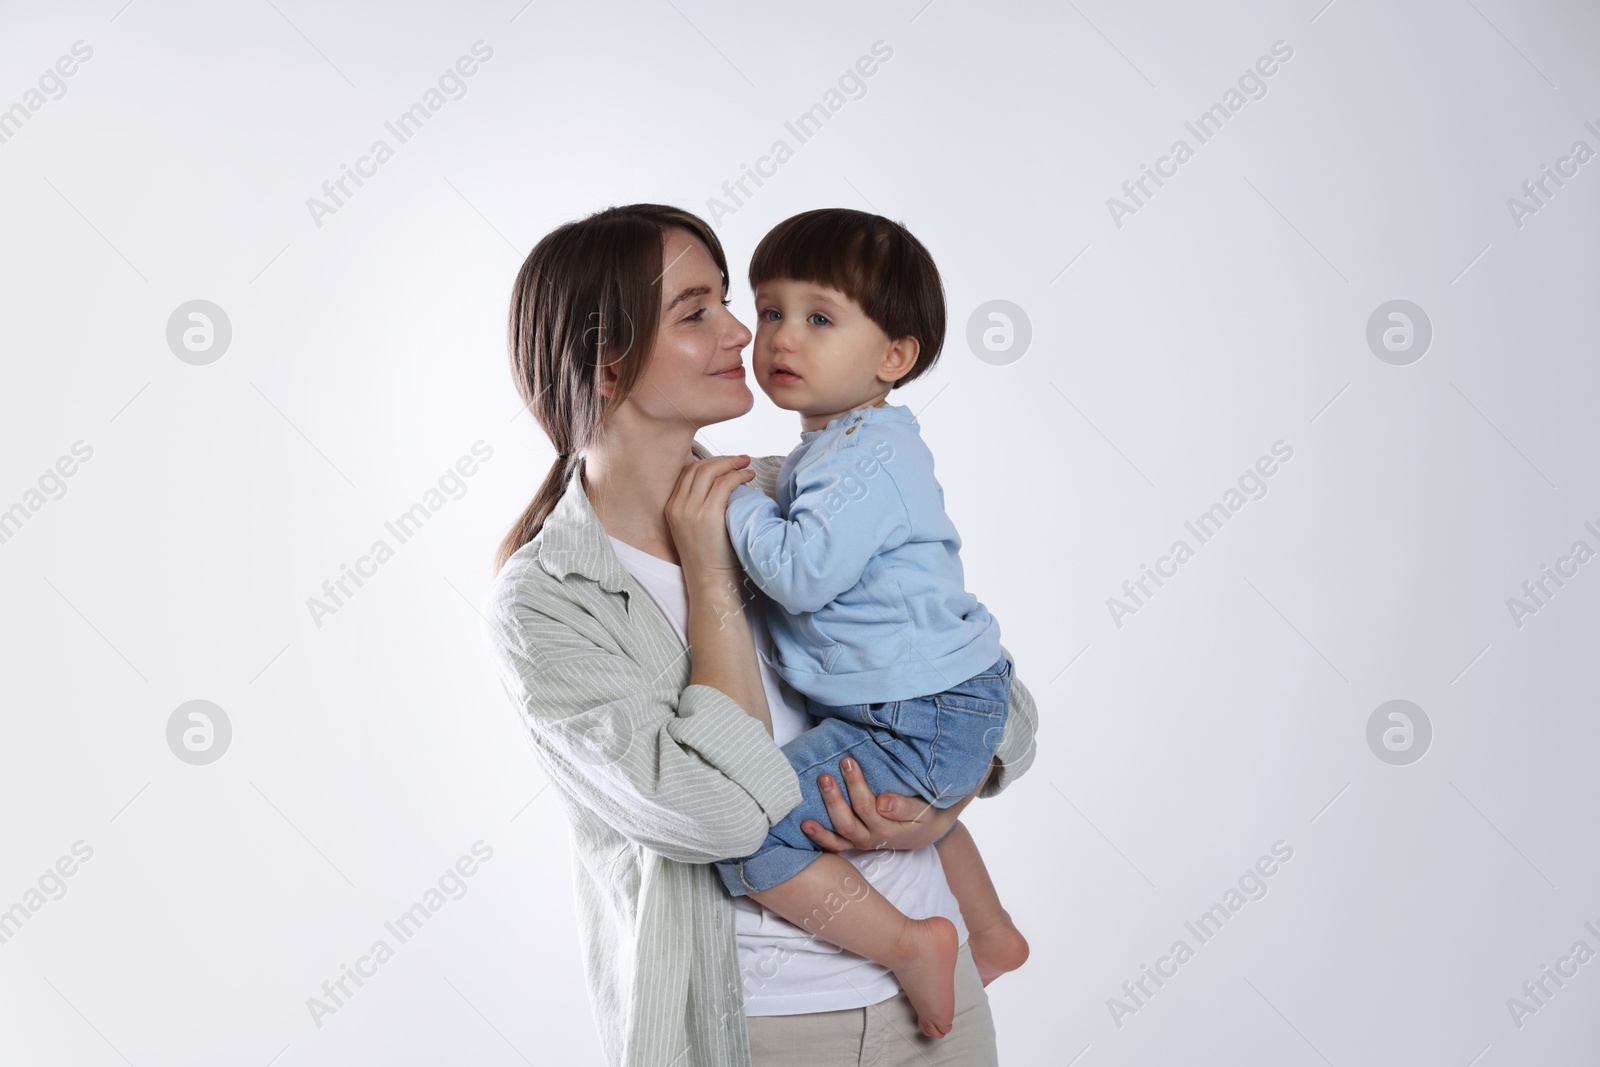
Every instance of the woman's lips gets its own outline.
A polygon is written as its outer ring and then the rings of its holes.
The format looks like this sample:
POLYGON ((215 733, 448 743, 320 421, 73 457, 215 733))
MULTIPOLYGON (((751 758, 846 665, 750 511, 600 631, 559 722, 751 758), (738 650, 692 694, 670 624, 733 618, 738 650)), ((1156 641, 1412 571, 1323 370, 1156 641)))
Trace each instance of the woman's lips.
POLYGON ((742 364, 724 371, 716 372, 713 376, 720 377, 732 380, 743 379, 745 376, 745 370, 742 364))

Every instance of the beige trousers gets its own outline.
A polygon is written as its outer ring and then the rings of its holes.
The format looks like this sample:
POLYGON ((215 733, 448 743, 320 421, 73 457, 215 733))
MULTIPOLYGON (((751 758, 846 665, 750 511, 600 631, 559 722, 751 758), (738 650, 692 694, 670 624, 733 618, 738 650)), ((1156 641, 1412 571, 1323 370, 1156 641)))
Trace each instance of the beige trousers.
POLYGON ((753 1067, 991 1067, 998 1067, 995 1030, 986 993, 965 942, 959 950, 955 973, 956 1012, 951 1030, 942 1040, 923 1036, 917 1025, 915 1012, 904 993, 863 1008, 794 1015, 750 1017, 747 1026, 753 1067))

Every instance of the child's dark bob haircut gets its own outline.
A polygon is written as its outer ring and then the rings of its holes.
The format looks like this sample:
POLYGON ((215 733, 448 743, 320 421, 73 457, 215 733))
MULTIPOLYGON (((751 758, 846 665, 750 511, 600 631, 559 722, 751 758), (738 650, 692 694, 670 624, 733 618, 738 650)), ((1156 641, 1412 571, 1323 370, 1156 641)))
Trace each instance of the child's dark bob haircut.
POLYGON ((943 346, 946 327, 946 308, 940 275, 927 249, 904 226, 881 216, 844 208, 826 208, 800 213, 778 224, 759 243, 750 261, 749 280, 753 290, 766 281, 782 279, 818 284, 839 290, 853 300, 892 341, 913 336, 920 344, 914 367, 890 386, 892 390, 913 381, 933 367, 943 346))

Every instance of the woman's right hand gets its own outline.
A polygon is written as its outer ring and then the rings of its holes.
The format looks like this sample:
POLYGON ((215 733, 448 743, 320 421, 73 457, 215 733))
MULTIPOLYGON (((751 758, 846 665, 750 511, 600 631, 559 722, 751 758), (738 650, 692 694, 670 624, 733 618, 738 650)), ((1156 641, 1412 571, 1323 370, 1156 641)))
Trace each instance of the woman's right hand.
POLYGON ((738 578, 743 572, 727 531, 726 510, 729 496, 734 488, 755 478, 748 455, 731 455, 690 461, 682 468, 665 508, 665 517, 685 574, 691 578, 738 578))
POLYGON ((815 820, 802 820, 801 829, 821 848, 834 853, 850 849, 915 849, 936 843, 948 833, 965 807, 978 796, 988 776, 968 795, 947 808, 936 808, 921 798, 888 793, 876 797, 868 786, 857 762, 847 757, 839 764, 845 780, 848 800, 840 792, 832 776, 824 774, 817 779, 833 827, 832 831, 815 820))

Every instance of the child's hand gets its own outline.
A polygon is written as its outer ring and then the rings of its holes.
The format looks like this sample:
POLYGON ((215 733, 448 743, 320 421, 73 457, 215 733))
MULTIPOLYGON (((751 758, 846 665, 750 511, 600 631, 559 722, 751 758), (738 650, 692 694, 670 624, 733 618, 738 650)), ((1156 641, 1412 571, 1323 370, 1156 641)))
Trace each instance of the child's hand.
POLYGON ((834 831, 813 820, 802 821, 802 830, 820 847, 833 853, 849 849, 914 849, 935 843, 945 836, 976 792, 946 809, 935 808, 921 798, 888 793, 876 797, 870 790, 856 761, 846 758, 840 763, 849 801, 840 793, 832 777, 824 774, 818 780, 834 831))

